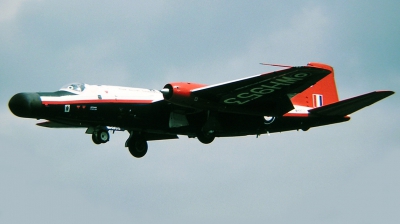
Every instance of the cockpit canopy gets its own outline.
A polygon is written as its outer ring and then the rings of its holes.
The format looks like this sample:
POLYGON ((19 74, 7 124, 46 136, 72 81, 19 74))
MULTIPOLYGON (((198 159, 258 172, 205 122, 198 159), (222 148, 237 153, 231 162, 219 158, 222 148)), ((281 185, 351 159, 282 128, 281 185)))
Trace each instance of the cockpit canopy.
POLYGON ((74 93, 80 93, 84 91, 85 89, 85 84, 83 83, 71 83, 66 85, 65 85, 61 87, 60 91, 66 91, 74 93))

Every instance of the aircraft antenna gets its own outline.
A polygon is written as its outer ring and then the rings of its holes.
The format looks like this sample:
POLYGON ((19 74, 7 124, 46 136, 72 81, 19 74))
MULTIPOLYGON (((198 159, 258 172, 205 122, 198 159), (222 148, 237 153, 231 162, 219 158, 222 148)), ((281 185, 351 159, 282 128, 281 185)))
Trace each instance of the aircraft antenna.
POLYGON ((263 63, 259 63, 262 65, 272 66, 277 67, 282 67, 291 68, 292 66, 287 65, 275 64, 263 63))

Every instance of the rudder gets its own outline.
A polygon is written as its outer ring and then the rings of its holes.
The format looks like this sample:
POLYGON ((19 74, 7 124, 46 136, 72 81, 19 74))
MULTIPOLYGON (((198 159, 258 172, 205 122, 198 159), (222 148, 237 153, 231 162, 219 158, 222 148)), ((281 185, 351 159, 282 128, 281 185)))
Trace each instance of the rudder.
POLYGON ((331 71, 331 73, 319 81, 314 85, 300 93, 294 96, 291 100, 294 106, 295 105, 310 107, 315 108, 334 103, 339 101, 337 90, 334 77, 334 71, 332 67, 328 65, 320 63, 315 62, 311 62, 306 65, 310 67, 315 67, 325 69, 331 71))

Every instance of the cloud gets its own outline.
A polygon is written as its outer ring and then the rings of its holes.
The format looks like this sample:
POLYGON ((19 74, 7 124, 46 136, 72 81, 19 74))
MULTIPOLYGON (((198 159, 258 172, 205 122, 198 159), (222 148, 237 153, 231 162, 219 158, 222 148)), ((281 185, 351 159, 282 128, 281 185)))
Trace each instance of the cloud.
POLYGON ((5 0, 0 2, 0 23, 7 22, 16 18, 19 13, 20 13, 21 7, 26 0, 5 0))

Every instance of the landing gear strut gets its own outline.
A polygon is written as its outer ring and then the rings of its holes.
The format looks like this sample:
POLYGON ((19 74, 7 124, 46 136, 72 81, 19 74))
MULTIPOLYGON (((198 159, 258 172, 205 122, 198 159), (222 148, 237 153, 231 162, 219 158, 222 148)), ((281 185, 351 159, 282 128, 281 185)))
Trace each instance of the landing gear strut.
POLYGON ((210 144, 215 138, 215 130, 219 130, 221 127, 221 126, 216 113, 215 111, 207 111, 206 117, 206 121, 202 127, 196 132, 196 136, 201 143, 206 144, 210 144))
POLYGON ((98 131, 94 131, 92 135, 92 139, 95 144, 100 144, 108 142, 110 140, 110 136, 108 131, 106 130, 96 130, 98 131))

